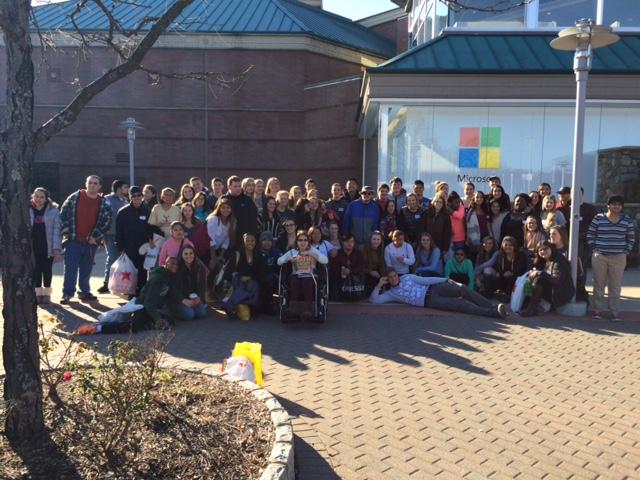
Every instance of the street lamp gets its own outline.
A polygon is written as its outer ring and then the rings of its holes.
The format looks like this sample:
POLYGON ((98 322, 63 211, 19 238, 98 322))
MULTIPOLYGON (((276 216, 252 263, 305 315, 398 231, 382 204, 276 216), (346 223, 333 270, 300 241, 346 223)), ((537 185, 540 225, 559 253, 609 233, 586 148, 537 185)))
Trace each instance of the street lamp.
POLYGON ((134 185, 134 178, 135 160, 134 147, 136 135, 136 130, 143 128, 141 123, 137 122, 134 117, 129 117, 124 121, 120 122, 120 128, 127 129, 127 136, 129 148, 129 184, 130 186, 134 185))
MULTIPOLYGON (((578 247, 580 212, 580 185, 584 137, 584 129, 586 90, 587 81, 592 61, 592 50, 610 45, 618 41, 620 37, 613 33, 610 27, 595 25, 591 19, 581 19, 576 22, 576 26, 560 31, 557 38, 551 41, 551 47, 558 50, 575 51, 573 67, 576 79, 576 102, 573 151, 573 170, 571 192, 571 205, 569 257, 571 264, 571 272, 574 285, 577 285, 578 247)), ((575 298, 572 302, 562 309, 562 313, 572 316, 586 316, 586 302, 575 302, 575 298)))

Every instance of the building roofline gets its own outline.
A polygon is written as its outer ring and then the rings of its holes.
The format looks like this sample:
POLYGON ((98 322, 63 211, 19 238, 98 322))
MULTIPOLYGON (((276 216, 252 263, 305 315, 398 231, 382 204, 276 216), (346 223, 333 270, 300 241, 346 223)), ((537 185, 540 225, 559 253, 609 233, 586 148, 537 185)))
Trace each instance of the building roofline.
POLYGON ((407 13, 400 8, 396 8, 357 20, 355 21, 366 28, 370 28, 379 25, 403 18, 407 16, 407 13))

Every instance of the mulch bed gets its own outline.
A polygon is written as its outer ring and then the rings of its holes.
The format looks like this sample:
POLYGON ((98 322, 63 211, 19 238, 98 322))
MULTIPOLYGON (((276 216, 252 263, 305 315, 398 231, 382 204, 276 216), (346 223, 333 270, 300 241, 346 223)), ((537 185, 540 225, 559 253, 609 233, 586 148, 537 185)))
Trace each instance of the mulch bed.
MULTIPOLYGON (((155 389, 150 408, 144 412, 139 426, 132 432, 122 453, 108 462, 97 454, 91 440, 97 431, 92 419, 80 414, 62 416, 51 401, 45 401, 46 422, 51 438, 46 447, 38 450, 26 449, 17 453, 9 444, 5 436, 0 434, 0 478, 23 479, 214 479, 257 479, 268 464, 274 433, 267 407, 238 385, 205 375, 172 371, 170 381, 160 383, 155 389)), ((71 411, 78 404, 78 397, 65 384, 59 389, 60 396, 71 411)))

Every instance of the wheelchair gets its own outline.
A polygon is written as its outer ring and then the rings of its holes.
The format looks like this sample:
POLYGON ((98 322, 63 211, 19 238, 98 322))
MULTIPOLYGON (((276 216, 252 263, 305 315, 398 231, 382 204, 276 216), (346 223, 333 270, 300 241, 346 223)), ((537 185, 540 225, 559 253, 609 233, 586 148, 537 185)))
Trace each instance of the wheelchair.
MULTIPOLYGON (((313 279, 315 287, 314 316, 314 320, 319 323, 326 322, 328 310, 329 292, 329 278, 328 265, 324 265, 318 263, 313 274, 313 279)), ((279 317, 282 322, 287 322, 287 310, 289 309, 291 301, 288 281, 289 277, 292 273, 292 268, 291 264, 287 263, 280 268, 278 283, 279 317)))

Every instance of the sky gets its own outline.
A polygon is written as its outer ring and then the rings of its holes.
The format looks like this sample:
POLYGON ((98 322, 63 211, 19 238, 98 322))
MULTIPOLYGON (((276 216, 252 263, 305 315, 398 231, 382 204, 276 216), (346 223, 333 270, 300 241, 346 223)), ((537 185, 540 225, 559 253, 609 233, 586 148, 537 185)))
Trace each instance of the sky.
POLYGON ((328 11, 353 19, 359 19, 396 8, 398 6, 389 0, 323 0, 323 8, 328 11))

